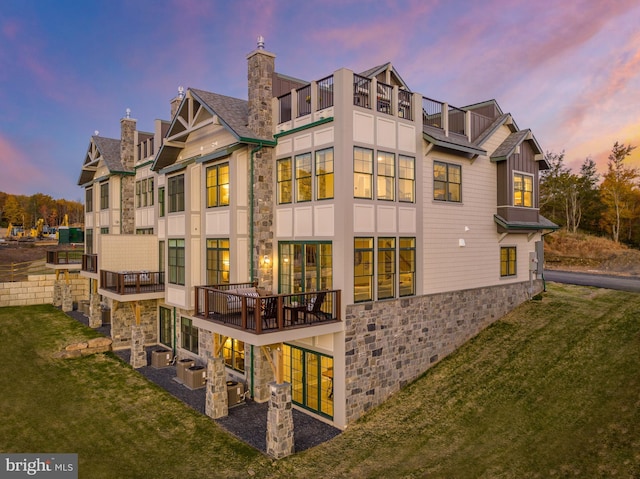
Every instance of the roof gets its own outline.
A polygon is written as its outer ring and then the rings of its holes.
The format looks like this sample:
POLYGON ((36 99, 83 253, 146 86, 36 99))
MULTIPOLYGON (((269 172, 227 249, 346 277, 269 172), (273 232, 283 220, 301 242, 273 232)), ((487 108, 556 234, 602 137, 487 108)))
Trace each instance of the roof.
POLYGON ((469 141, 466 136, 451 133, 446 137, 444 130, 426 125, 423 125, 423 137, 428 141, 436 146, 443 148, 471 154, 474 155, 485 155, 488 153, 485 150, 474 144, 469 141))
POLYGON ((526 129, 512 133, 507 137, 499 147, 495 150, 491 156, 491 161, 495 162, 499 161, 503 161, 513 154, 517 147, 525 141, 530 141, 534 154, 539 155, 543 153, 541 148, 535 139, 530 129, 526 129))
POLYGON ((501 216, 497 214, 494 214, 494 221, 507 232, 516 232, 546 230, 556 230, 561 227, 541 215, 538 215, 538 221, 536 222, 513 221, 509 222, 501 216))
POLYGON ((98 161, 102 161, 107 168, 110 174, 128 172, 132 172, 133 170, 122 165, 120 158, 121 141, 116 139, 102 137, 95 135, 91 137, 90 144, 87 150, 82 170, 78 181, 78 185, 83 185, 90 182, 94 179, 98 161), (94 145, 96 150, 95 158, 91 157, 92 145, 94 145))
POLYGON ((406 83, 399 74, 397 70, 393 66, 390 61, 386 63, 374 67, 357 74, 363 77, 369 78, 373 78, 385 71, 390 67, 392 73, 397 79, 401 86, 408 91, 411 91, 406 83))
MULTIPOLYGON (((476 139, 474 143, 479 146, 481 145, 491 137, 498 128, 506 124, 513 124, 511 114, 507 113, 501 115, 494 120, 492 124, 483 131, 476 139)), ((513 131, 517 130, 514 124, 512 130, 513 131)))

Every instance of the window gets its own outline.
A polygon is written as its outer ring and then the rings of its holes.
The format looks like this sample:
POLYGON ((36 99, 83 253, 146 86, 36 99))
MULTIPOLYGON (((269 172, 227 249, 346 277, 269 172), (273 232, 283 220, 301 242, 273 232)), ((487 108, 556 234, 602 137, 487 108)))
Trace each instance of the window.
POLYGON ((311 201, 312 197, 312 177, 311 154, 309 153, 295 156, 295 164, 296 202, 302 202, 311 201))
POLYGON ((244 342, 237 339, 227 338, 223 345, 223 355, 226 366, 240 372, 245 372, 245 357, 244 342))
POLYGON ((136 234, 141 235, 152 235, 154 234, 154 230, 152 226, 151 228, 137 228, 136 230, 136 234))
POLYGON ((168 239, 168 256, 169 278, 168 282, 172 284, 183 285, 185 284, 185 239, 168 239))
POLYGON ((229 247, 230 243, 228 239, 207 239, 207 249, 206 253, 207 269, 207 285, 229 284, 230 280, 230 256, 229 247))
POLYGON ((181 320, 181 344, 182 348, 187 350, 193 353, 198 354, 198 328, 192 325, 192 320, 188 318, 182 317, 181 320))
POLYGON ((85 254, 89 255, 94 253, 93 252, 93 229, 88 227, 85 231, 85 254))
POLYGON ((109 228, 107 227, 103 227, 101 228, 100 229, 100 233, 103 234, 109 234, 109 228))
POLYGON ((292 162, 291 158, 285 158, 277 161, 277 200, 278 204, 287 204, 292 203, 292 162))
POLYGON ((184 211, 185 207, 184 186, 184 174, 175 176, 168 179, 168 185, 169 213, 179 212, 184 211))
POLYGON ((354 302, 369 301, 373 299, 373 238, 360 238, 354 238, 354 302))
POLYGON ((514 185, 514 206, 533 207, 533 176, 531 175, 519 173, 514 173, 513 181, 514 185))
POLYGON ((93 188, 87 188, 85 191, 85 211, 88 213, 93 211, 93 188))
POLYGON ((136 190, 135 194, 136 198, 136 206, 137 208, 141 207, 141 181, 137 181, 136 184, 136 190))
POLYGON ((416 252, 416 238, 399 238, 399 293, 400 297, 414 295, 415 293, 416 252))
POLYGON ((403 155, 399 155, 398 160, 399 191, 399 201, 412 203, 415 202, 415 158, 403 155))
POLYGON ((158 244, 159 249, 158 254, 159 254, 158 261, 159 269, 160 273, 165 271, 165 241, 159 241, 158 244))
POLYGON ((291 384, 291 398, 294 403, 311 410, 323 416, 331 418, 333 414, 333 357, 284 343, 283 348, 284 380, 291 384))
POLYGON ((395 238, 379 238, 377 255, 378 259, 377 263, 378 281, 378 299, 386 299, 395 297, 395 292, 396 276, 395 272, 396 264, 396 242, 395 238))
POLYGON ((147 200, 148 206, 153 206, 154 204, 154 179, 152 178, 148 178, 147 181, 147 200))
POLYGON ((207 167, 206 174, 207 208, 213 207, 226 206, 229 205, 229 162, 207 167))
POLYGON ((500 277, 515 276, 516 274, 516 260, 517 256, 516 251, 516 247, 511 246, 509 247, 501 247, 500 252, 500 277))
POLYGON ((158 188, 159 217, 164 217, 165 215, 165 188, 163 187, 158 188))
POLYGON ((172 331, 171 310, 167 308, 161 307, 159 309, 159 325, 160 329, 159 334, 159 339, 160 343, 172 348, 172 331))
POLYGON ((279 242, 279 252, 278 256, 279 262, 279 293, 295 293, 307 291, 316 291, 332 288, 333 280, 332 251, 332 242, 305 242, 284 242, 279 242))
POLYGON ((395 156, 393 153, 383 152, 378 152, 377 159, 377 199, 382 200, 388 200, 393 201, 395 198, 395 156))
POLYGON ((101 210, 108 209, 109 207, 109 184, 110 183, 106 182, 100 185, 100 206, 101 210))
POLYGON ((354 198, 365 198, 372 199, 373 158, 373 150, 359 147, 354 147, 354 198))
POLYGON ((315 152, 316 183, 316 196, 318 200, 326 199, 330 199, 334 197, 334 159, 333 148, 329 148, 315 152))
POLYGON ((461 166, 435 161, 434 162, 434 200, 454 202, 461 202, 461 166))

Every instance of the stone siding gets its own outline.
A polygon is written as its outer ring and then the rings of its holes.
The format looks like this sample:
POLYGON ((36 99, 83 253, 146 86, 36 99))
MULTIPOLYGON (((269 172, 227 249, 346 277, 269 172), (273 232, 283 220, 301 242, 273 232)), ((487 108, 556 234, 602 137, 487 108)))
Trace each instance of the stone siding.
MULTIPOLYGON (((0 307, 5 306, 20 306, 44 304, 54 304, 54 285, 56 281, 54 274, 46 274, 44 275, 29 275, 27 281, 17 282, 6 282, 0 283, 0 307)), ((70 279, 71 292, 74 303, 88 297, 88 280, 76 274, 71 274, 70 279)))
MULTIPOLYGON (((401 388, 418 377, 436 363, 454 351, 485 328, 529 298, 529 282, 488 287, 348 306, 345 320, 345 343, 346 413, 347 423, 351 423, 372 408, 382 403, 401 388)), ((542 281, 535 281, 534 292, 542 291, 542 281)))
MULTIPOLYGON (((136 303, 130 302, 121 302, 114 300, 110 300, 111 316, 111 338, 113 341, 113 349, 116 350, 131 347, 132 326, 135 325, 135 312, 133 306, 136 303)), ((140 309, 140 325, 144 332, 144 345, 154 345, 158 343, 157 326, 157 319, 158 315, 157 308, 158 300, 149 300, 139 301, 140 309)))

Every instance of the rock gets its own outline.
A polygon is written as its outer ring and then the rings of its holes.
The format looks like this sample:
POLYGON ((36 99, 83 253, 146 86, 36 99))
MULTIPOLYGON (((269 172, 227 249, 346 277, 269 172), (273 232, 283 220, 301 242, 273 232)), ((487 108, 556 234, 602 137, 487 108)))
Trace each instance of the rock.
POLYGON ((86 342, 80 342, 78 343, 71 344, 67 346, 66 346, 65 350, 68 351, 72 351, 84 349, 88 347, 88 343, 86 342))
POLYGON ((99 338, 94 338, 89 340, 88 343, 88 347, 91 348, 96 348, 109 347, 109 350, 112 343, 112 339, 103 337, 97 337, 99 338))

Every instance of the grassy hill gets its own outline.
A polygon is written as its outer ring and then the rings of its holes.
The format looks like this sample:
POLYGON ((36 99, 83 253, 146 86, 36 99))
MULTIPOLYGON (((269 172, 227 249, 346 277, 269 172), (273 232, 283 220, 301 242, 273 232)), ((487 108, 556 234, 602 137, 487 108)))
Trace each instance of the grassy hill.
POLYGON ((551 269, 589 270, 599 272, 632 275, 640 275, 640 251, 628 247, 605 238, 581 234, 572 234, 565 231, 558 231, 545 237, 545 267, 551 269))
POLYGON ((79 453, 80 477, 103 478, 207 478, 212 477, 299 478, 553 478, 640 477, 640 298, 638 294, 550 283, 539 301, 529 301, 499 321, 331 441, 283 460, 273 461, 226 434, 208 418, 198 414, 147 381, 112 355, 100 355, 73 361, 52 360, 50 355, 63 345, 96 334, 52 307, 0 308, 0 362, 8 366, 0 379, 0 452, 66 451, 79 453))

